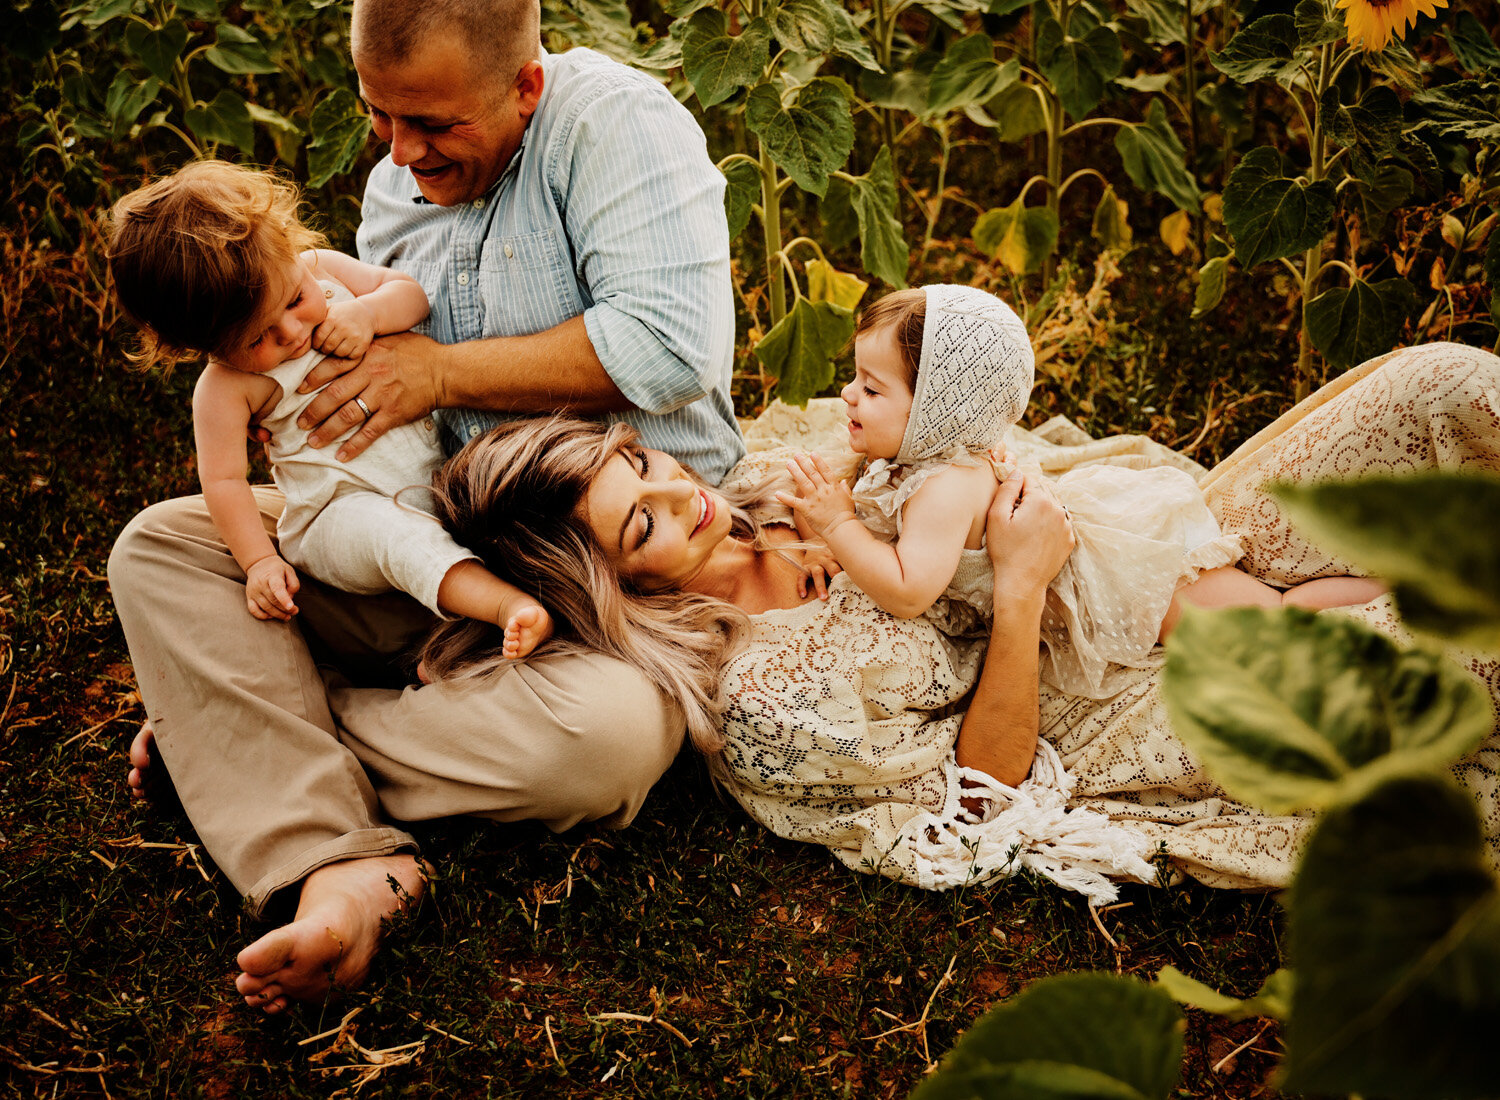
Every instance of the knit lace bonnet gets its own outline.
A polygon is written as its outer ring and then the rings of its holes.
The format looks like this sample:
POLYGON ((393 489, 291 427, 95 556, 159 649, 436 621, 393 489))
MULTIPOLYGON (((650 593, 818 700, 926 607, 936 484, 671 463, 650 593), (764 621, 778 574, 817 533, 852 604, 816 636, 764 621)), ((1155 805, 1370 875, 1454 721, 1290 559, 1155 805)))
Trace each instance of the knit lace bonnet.
POLYGON ((911 412, 895 465, 955 457, 962 452, 982 452, 997 444, 1005 430, 1018 422, 1028 404, 1034 379, 1034 355, 1023 322, 1010 307, 995 296, 973 287, 942 284, 927 287, 922 347, 911 412))

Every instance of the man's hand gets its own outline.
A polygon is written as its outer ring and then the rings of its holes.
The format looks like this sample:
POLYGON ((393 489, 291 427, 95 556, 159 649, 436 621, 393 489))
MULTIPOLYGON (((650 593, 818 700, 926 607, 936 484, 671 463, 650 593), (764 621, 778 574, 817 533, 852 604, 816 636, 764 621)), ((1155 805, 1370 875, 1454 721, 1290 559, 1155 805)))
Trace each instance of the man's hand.
POLYGON ((1006 592, 1023 598, 1043 591, 1065 564, 1076 543, 1069 516, 1046 479, 1038 474, 1016 471, 999 486, 987 516, 986 546, 995 574, 995 597, 997 604, 1006 592))
POLYGON ((359 360, 371 344, 375 334, 374 321, 369 309, 357 299, 331 304, 323 321, 313 331, 313 346, 327 355, 352 360, 359 360))
POLYGON ((299 428, 312 429, 307 442, 315 448, 327 445, 352 427, 363 425, 342 443, 335 457, 346 462, 364 451, 377 438, 391 428, 423 418, 441 405, 441 390, 438 361, 443 346, 426 337, 408 332, 382 337, 372 342, 361 360, 325 358, 302 382, 299 392, 323 389, 298 418, 299 428))
POLYGON ((246 572, 246 598, 249 611, 256 619, 288 621, 299 611, 293 600, 301 585, 294 568, 277 555, 273 554, 253 562, 246 572))
POLYGON ((833 477, 825 461, 816 454, 801 454, 788 462, 788 469, 793 479, 794 493, 777 492, 776 497, 781 503, 789 507, 815 532, 826 540, 831 532, 842 523, 856 519, 852 496, 847 485, 833 477))

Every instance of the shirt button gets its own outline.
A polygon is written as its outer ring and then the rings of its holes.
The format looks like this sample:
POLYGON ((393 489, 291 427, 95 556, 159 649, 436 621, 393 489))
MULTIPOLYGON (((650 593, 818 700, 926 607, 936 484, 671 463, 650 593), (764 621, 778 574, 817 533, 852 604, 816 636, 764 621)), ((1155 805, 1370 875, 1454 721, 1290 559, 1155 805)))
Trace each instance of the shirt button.
POLYGON ((512 258, 514 254, 513 249, 511 245, 507 244, 504 248, 504 252, 507 258, 512 258))
POLYGON ((479 434, 479 428, 476 426, 470 426, 467 433, 467 437, 471 439, 475 437, 479 434))
POLYGON ((329 288, 325 288, 325 298, 331 299, 334 295, 333 289, 329 288))
POLYGON ((430 417, 423 419, 422 424, 423 428, 429 431, 435 430, 435 421, 430 417))
POLYGON ((482 209, 485 205, 483 199, 474 199, 471 204, 474 209, 482 209))
POLYGON ((470 279, 469 272, 460 272, 457 277, 457 282, 462 286, 468 286, 470 279))

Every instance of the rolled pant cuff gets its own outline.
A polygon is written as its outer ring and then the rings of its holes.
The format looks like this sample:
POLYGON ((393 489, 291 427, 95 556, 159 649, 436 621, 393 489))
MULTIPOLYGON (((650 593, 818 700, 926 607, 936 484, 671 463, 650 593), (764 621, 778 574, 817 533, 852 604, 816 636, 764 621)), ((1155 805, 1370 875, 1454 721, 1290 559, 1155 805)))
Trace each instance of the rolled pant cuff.
POLYGON ((329 864, 356 859, 386 856, 405 851, 417 854, 420 847, 411 835, 393 828, 383 827, 352 832, 306 850, 297 859, 287 862, 255 883, 245 895, 246 912, 253 918, 260 919, 274 895, 281 890, 299 883, 314 871, 329 864))

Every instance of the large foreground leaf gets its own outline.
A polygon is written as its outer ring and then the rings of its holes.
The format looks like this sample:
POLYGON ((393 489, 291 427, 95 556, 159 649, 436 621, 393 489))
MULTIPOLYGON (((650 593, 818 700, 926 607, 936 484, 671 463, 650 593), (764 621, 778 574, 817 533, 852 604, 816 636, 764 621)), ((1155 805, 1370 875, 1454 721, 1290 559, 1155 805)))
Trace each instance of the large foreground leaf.
POLYGON ((1500 479, 1473 473, 1430 472, 1404 477, 1371 477, 1348 482, 1274 485, 1271 492, 1298 528, 1321 548, 1350 561, 1392 585, 1400 613, 1408 626, 1478 649, 1500 650, 1500 479))
POLYGON ((1168 645, 1163 694, 1173 729, 1231 795, 1276 814, 1324 805, 1359 792, 1385 776, 1403 771, 1440 768, 1473 748, 1492 729, 1489 698, 1468 675, 1438 655, 1421 651, 1403 652, 1389 638, 1351 620, 1293 609, 1242 608, 1213 612, 1187 608, 1168 645))
POLYGON ((1500 892, 1487 860, 1473 797, 1444 776, 1414 776, 1393 778, 1354 803, 1328 811, 1311 838, 1289 896, 1289 959, 1297 978, 1287 1031, 1286 1087, 1296 1092, 1353 1093, 1391 1098, 1465 1098, 1497 1095, 1494 1037, 1500 1033, 1500 892))
POLYGON ((959 1040, 937 1073, 914 1090, 911 1100, 1092 1100, 1161 1100, 1178 1081, 1183 1049, 1183 1015, 1171 999, 1159 990, 1133 979, 1100 973, 1056 975, 1034 983, 1020 995, 986 1013, 959 1040))
POLYGON ((1257 993, 1250 998, 1238 999, 1222 994, 1203 983, 1189 977, 1172 966, 1166 966, 1158 973, 1157 985, 1176 1001, 1233 1020, 1263 1017, 1285 1020, 1289 1012, 1293 980, 1293 974, 1286 968, 1278 969, 1267 978, 1257 993))

